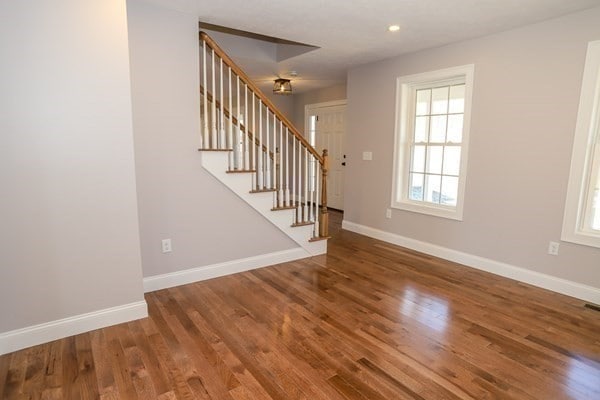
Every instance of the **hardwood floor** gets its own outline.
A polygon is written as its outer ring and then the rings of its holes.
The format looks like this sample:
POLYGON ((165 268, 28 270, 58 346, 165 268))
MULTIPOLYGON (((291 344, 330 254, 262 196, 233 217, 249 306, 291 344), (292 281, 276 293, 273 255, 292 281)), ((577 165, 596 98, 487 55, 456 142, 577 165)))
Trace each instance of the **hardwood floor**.
POLYGON ((600 312, 584 307, 584 302, 411 251, 339 229, 340 214, 332 213, 332 235, 327 255, 146 294, 151 317, 41 345, 0 357, 0 398, 5 399, 269 399, 419 399, 600 399, 600 312))

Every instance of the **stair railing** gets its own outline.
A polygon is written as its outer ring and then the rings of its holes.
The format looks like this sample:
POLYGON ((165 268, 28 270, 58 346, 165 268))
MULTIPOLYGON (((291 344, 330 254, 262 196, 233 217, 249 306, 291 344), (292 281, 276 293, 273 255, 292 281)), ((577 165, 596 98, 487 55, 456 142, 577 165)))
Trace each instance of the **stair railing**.
POLYGON ((327 149, 320 155, 291 123, 218 45, 204 32, 200 32, 201 151, 228 151, 228 173, 253 173, 251 192, 273 192, 273 210, 290 209, 295 210, 292 226, 297 226, 313 224, 313 241, 328 237, 327 187, 328 157, 327 149))

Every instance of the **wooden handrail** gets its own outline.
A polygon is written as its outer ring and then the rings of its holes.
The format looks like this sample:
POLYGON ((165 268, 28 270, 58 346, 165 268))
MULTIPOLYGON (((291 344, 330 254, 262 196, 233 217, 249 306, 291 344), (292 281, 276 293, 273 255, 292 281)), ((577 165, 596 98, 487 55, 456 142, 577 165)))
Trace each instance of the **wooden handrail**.
POLYGON ((308 150, 319 162, 322 166, 324 161, 322 157, 310 144, 294 126, 288 118, 283 115, 269 99, 251 80, 242 70, 217 44, 209 35, 202 31, 200 33, 200 39, 204 41, 235 73, 259 98, 277 117, 281 121, 285 124, 288 129, 308 150))
MULTIPOLYGON (((233 125, 238 126, 241 131, 247 134, 250 139, 254 140, 256 146, 260 146, 260 141, 255 137, 253 132, 243 124, 239 124, 236 117, 231 115, 227 107, 223 107, 223 112, 226 118, 231 118, 233 125)), ((206 96, 208 101, 212 103, 213 101, 213 97, 211 93, 207 91, 206 96)), ((215 100, 215 105, 217 109, 221 109, 221 103, 217 100, 215 100)), ((203 86, 200 86, 200 94, 204 96, 205 92, 203 86)), ((274 155, 272 151, 269 151, 269 157, 274 160, 274 155)), ((262 145, 263 152, 266 152, 267 150, 266 146, 262 145)))

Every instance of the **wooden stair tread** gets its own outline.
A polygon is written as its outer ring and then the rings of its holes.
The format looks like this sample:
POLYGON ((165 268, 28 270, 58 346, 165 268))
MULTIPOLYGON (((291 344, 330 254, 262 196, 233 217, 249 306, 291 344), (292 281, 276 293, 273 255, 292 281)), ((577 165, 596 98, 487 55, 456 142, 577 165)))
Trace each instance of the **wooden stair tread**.
POLYGON ((327 240, 331 238, 331 236, 326 236, 322 237, 311 237, 313 238, 309 239, 309 242, 315 242, 325 240, 327 240))
POLYGON ((202 151, 217 152, 231 152, 234 150, 232 149, 222 149, 204 148, 199 148, 198 151, 202 151))
POLYGON ((270 210, 272 211, 276 211, 289 210, 293 210, 297 208, 297 206, 283 206, 281 207, 275 207, 270 210))
POLYGON ((278 190, 276 189, 258 189, 254 190, 251 190, 250 193, 258 193, 271 192, 275 192, 278 190))
POLYGON ((313 222, 308 221, 304 222, 300 222, 292 224, 291 227, 296 227, 312 225, 315 223, 313 222))
POLYGON ((256 171, 257 170, 251 169, 252 170, 247 170, 243 169, 245 170, 227 170, 226 173, 255 173, 256 171))

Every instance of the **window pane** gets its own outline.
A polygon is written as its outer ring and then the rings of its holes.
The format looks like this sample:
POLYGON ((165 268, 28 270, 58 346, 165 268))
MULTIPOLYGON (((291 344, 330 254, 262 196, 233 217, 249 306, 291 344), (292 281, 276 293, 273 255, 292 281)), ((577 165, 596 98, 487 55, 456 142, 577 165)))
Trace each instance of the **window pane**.
POLYGON ((441 176, 437 175, 426 175, 425 184, 425 196, 424 200, 430 202, 439 203, 440 197, 440 190, 441 176))
POLYGON ((443 172, 444 175, 459 175, 460 167, 460 160, 461 148, 457 146, 446 146, 444 149, 443 172))
POLYGON ((449 87, 444 87, 432 89, 432 114, 446 114, 448 111, 448 95, 449 87))
POLYGON ((415 123, 414 142, 416 143, 423 142, 427 142, 428 133, 429 125, 429 117, 416 117, 415 123))
POLYGON ((416 101, 416 116, 423 115, 428 115, 429 113, 431 96, 431 92, 430 88, 425 90, 417 90, 416 101))
POLYGON ((463 114, 459 114, 457 115, 449 115, 448 117, 447 140, 447 142, 458 143, 462 142, 463 120, 463 114))
POLYGON ((424 174, 416 174, 412 173, 410 178, 409 197, 412 200, 416 200, 423 201, 423 192, 424 174))
POLYGON ((425 165, 425 156, 426 146, 414 146, 412 159, 411 166, 411 172, 419 172, 423 173, 425 165))
POLYGON ((589 224, 589 229, 596 231, 600 231, 600 143, 596 143, 593 148, 591 166, 590 179, 588 191, 588 198, 589 206, 587 208, 585 217, 589 224))
POLYGON ((442 188, 440 202, 442 204, 456 206, 458 194, 458 178, 454 177, 444 176, 442 179, 442 188))
POLYGON ((465 84, 461 85, 453 86, 450 89, 450 96, 449 113, 464 113, 464 106, 465 88, 465 84))
POLYGON ((441 143, 445 142, 446 132, 446 122, 447 116, 437 116, 431 117, 431 133, 429 141, 435 143, 441 143))
POLYGON ((427 173, 441 174, 442 170, 442 158, 443 146, 429 146, 427 149, 427 173))

